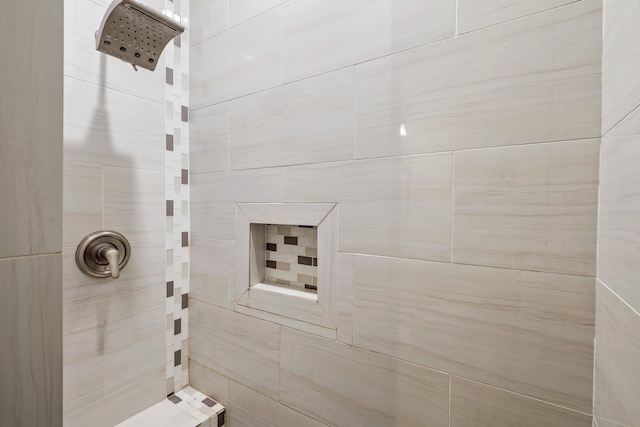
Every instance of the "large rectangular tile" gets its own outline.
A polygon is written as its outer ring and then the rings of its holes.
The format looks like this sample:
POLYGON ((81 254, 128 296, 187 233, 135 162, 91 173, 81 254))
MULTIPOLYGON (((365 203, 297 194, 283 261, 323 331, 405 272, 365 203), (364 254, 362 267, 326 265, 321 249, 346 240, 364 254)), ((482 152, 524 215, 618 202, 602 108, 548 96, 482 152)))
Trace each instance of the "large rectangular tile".
POLYGON ((119 280, 92 278, 82 273, 77 266, 75 260, 76 245, 66 246, 63 251, 63 271, 64 283, 63 291, 64 331, 69 332, 76 329, 117 319, 156 307, 165 305, 165 291, 163 286, 165 277, 164 265, 166 257, 163 239, 151 241, 131 241, 132 255, 128 264, 122 271, 119 280))
POLYGON ((592 417, 586 414, 573 411, 560 407, 474 382, 455 377, 453 377, 451 388, 451 427, 483 426, 490 427, 590 427, 592 423, 592 417))
POLYGON ((292 81, 341 68, 453 36, 455 28, 455 0, 408 0, 401 2, 395 2, 391 0, 299 0, 292 2, 288 2, 284 7, 283 50, 283 63, 284 81, 292 81))
POLYGON ((571 5, 460 37, 356 66, 356 156, 360 158, 442 151, 594 137, 600 137, 601 87, 601 49, 602 17, 600 1, 586 0, 571 5))
POLYGON ((356 255, 354 267, 354 345, 432 368, 447 372, 583 411, 591 409, 594 323, 594 279, 564 275, 356 255))
POLYGON ((191 300, 189 309, 190 325, 190 353, 191 359, 232 379, 238 381, 267 396, 277 399, 279 386, 280 326, 240 314, 195 300, 191 300))
POLYGON ((231 169, 241 169, 325 162, 352 159, 354 147, 354 78, 352 69, 347 69, 269 90, 235 100, 230 103, 230 155, 231 169))
POLYGON ((197 361, 190 359, 189 362, 189 384, 196 389, 201 392, 219 402, 227 408, 229 405, 229 392, 230 382, 228 378, 210 369, 197 361))
POLYGON ((598 277, 623 298, 631 306, 640 312, 640 287, 637 282, 640 275, 640 266, 638 262, 640 258, 640 224, 638 220, 640 213, 640 188, 637 183, 640 176, 637 166, 640 161, 640 131, 637 135, 603 138, 601 154, 598 244, 598 277))
POLYGON ((165 339, 166 321, 165 306, 153 309, 116 320, 107 320, 105 327, 105 386, 107 395, 118 392, 133 384, 152 384, 161 379, 165 379, 165 339))
POLYGON ((597 290, 596 319, 595 379, 594 394, 594 414, 598 419, 599 425, 601 419, 624 425, 633 426, 640 425, 640 408, 637 403, 640 395, 640 314, 632 309, 622 300, 599 281, 597 290))
POLYGON ((285 168, 283 172, 283 201, 288 202, 338 202, 339 236, 339 251, 449 261, 451 256, 451 215, 452 155, 448 152, 443 154, 333 163, 319 165, 285 168))
POLYGON ((259 16, 192 47, 190 54, 193 60, 190 66, 190 94, 191 108, 196 109, 276 86, 281 83, 281 35, 282 31, 281 12, 279 8, 259 16))
POLYGON ((128 168, 137 168, 164 171, 165 161, 164 105, 159 103, 70 77, 65 77, 64 86, 64 159, 68 162, 128 168))
POLYGON ((103 228, 103 185, 102 167, 65 163, 64 168, 63 193, 63 246, 77 245, 90 232, 99 230, 103 228))
POLYGON ((243 22, 255 16, 279 5, 286 2, 288 0, 229 0, 229 25, 233 26, 243 22))
POLYGON ((164 103, 164 54, 159 61, 157 71, 152 73, 145 71, 135 72, 131 65, 117 58, 96 51, 95 33, 100 26, 110 1, 99 2, 83 0, 64 0, 64 40, 65 44, 64 59, 64 72, 66 76, 70 77, 154 101, 158 103, 164 103))
POLYGON ((604 4, 606 8, 602 60, 602 130, 603 134, 608 131, 640 104, 640 77, 636 71, 640 66, 640 46, 634 43, 628 43, 628 40, 636 40, 640 35, 640 27, 636 24, 640 18, 640 2, 627 0, 625 1, 608 1, 604 4))
POLYGON ((455 154, 453 229, 453 260, 460 263, 594 276, 595 272, 599 149, 599 140, 562 142, 459 152, 455 154))
POLYGON ((189 128, 190 132, 189 145, 189 168, 191 174, 207 172, 225 171, 229 170, 229 157, 228 106, 226 103, 211 106, 196 110, 191 110, 189 128))
POLYGON ((252 203, 273 203, 282 201, 281 178, 282 173, 281 169, 274 168, 270 169, 263 169, 217 173, 196 174, 191 177, 190 191, 191 205, 191 230, 194 235, 204 238, 230 240, 235 239, 235 221, 236 209, 235 204, 241 202, 252 203))
POLYGON ((190 0, 189 5, 190 18, 189 27, 189 34, 191 46, 195 45, 226 30, 228 22, 228 0, 190 0))
POLYGON ((457 32, 460 34, 486 27, 498 24, 550 9, 562 6, 575 2, 577 0, 485 0, 480 2, 473 0, 458 0, 457 23, 457 32))
POLYGON ((233 308, 233 276, 235 257, 235 244, 228 241, 206 239, 194 236, 190 245, 190 297, 197 300, 225 308, 233 308))
POLYGON ((448 426, 449 376, 445 374, 408 363, 287 328, 282 328, 280 369, 281 377, 280 402, 329 424, 356 427, 423 426, 426 419, 431 427, 448 426))
POLYGON ((231 403, 228 411, 229 421, 234 427, 280 427, 284 426, 307 427, 325 427, 326 425, 300 413, 276 401, 262 395, 238 383, 231 381, 230 394, 231 403))
POLYGON ((0 413, 2 426, 32 426, 37 427, 62 426, 62 341, 62 269, 61 254, 52 255, 5 259, 0 260, 0 275, 2 283, 0 287, 0 341, 2 345, 0 360, 2 380, 0 384, 0 413))
POLYGON ((348 253, 338 253, 338 263, 337 316, 337 340, 346 344, 353 344, 353 309, 354 287, 354 254, 348 253))
POLYGON ((164 172, 148 171, 134 169, 105 167, 104 172, 104 227, 121 233, 131 241, 156 240, 165 238, 166 217, 165 182, 164 172))

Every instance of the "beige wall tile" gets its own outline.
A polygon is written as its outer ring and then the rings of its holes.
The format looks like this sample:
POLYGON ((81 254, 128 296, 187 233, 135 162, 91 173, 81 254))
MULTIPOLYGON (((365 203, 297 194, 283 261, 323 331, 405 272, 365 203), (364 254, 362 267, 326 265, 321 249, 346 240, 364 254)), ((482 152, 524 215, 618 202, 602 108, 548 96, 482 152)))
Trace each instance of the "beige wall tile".
POLYGON ((189 359, 189 384, 196 389, 201 392, 219 402, 223 405, 227 407, 229 406, 229 379, 226 377, 208 368, 195 360, 189 359))
POLYGON ((262 395, 238 383, 231 381, 230 393, 231 401, 228 412, 229 422, 235 427, 280 427, 284 426, 307 427, 322 427, 326 425, 321 423, 290 408, 276 401, 262 395))
POLYGON ((432 45, 376 60, 356 67, 356 158, 419 153, 596 137, 600 136, 601 44, 602 24, 601 1, 585 0, 572 5, 432 45))
POLYGON ((427 418, 434 427, 448 426, 449 379, 448 375, 373 353, 283 327, 280 367, 281 377, 280 402, 331 425, 346 425, 355 427, 422 426, 427 418))
POLYGON ((190 297, 200 301, 226 308, 233 309, 233 291, 232 272, 234 268, 235 252, 235 244, 228 241, 206 239, 195 237, 191 240, 190 251, 190 297))
POLYGON ((598 251, 598 277, 635 309, 640 312, 640 286, 638 286, 640 271, 639 261, 640 257, 640 224, 638 220, 640 213, 640 188, 638 184, 638 162, 640 162, 640 131, 636 136, 608 137, 603 138, 601 157, 600 180, 599 240, 598 251))
POLYGON ((346 69, 262 92, 235 100, 230 103, 230 153, 231 169, 241 169, 344 160, 353 159, 354 141, 354 69, 346 69))
POLYGON ((130 241, 165 239, 165 214, 166 210, 164 176, 164 172, 150 171, 131 169, 104 167, 104 229, 119 231, 130 241))
POLYGON ((78 245, 83 238, 90 232, 103 229, 103 185, 102 167, 64 163, 63 203, 64 210, 63 219, 63 245, 67 246, 78 245))
POLYGON ((592 423, 591 416, 512 393, 459 378, 453 376, 451 388, 451 427, 483 426, 500 427, 589 427, 592 423))
POLYGON ((283 52, 284 81, 289 82, 351 65, 453 36, 455 27, 455 0, 410 0, 399 2, 388 0, 300 0, 287 3, 284 7, 283 52))
POLYGON ((596 319, 597 317, 596 330, 594 414, 598 419, 599 425, 601 419, 625 425, 634 426, 640 424, 640 408, 637 403, 640 390, 640 314, 632 309, 600 281, 597 290, 596 319))
POLYGON ((255 16, 279 5, 286 2, 288 0, 229 0, 229 25, 233 26, 243 22, 255 16))
POLYGON ((338 309, 337 328, 337 340, 346 344, 353 344, 353 314, 354 284, 354 254, 346 253, 338 253, 338 274, 337 305, 338 309))
POLYGON ((319 201, 338 202, 339 234, 339 251, 449 261, 451 256, 450 248, 451 238, 451 153, 444 153, 436 155, 399 157, 388 159, 333 163, 311 166, 284 168, 283 173, 283 200, 287 202, 319 201))
POLYGON ((442 371, 465 377, 580 410, 589 411, 591 407, 593 356, 594 319, 593 315, 594 279, 564 275, 356 255, 354 266, 354 345, 442 371))
POLYGON ((556 272, 583 275, 594 275, 595 271, 599 140, 587 140, 460 152, 455 154, 453 237, 453 260, 460 263, 556 272))
POLYGON ((273 398, 278 398, 279 380, 278 364, 280 353, 280 326, 191 299, 189 312, 190 322, 190 351, 191 359, 234 380, 238 381, 261 393, 273 398))
POLYGON ((472 0, 459 0, 458 4, 457 23, 457 33, 460 34, 523 17, 550 9, 566 5, 575 2, 576 0, 487 0, 479 2, 472 0))
MULTIPOLYGON (((165 306, 153 309, 120 319, 107 321, 105 327, 105 380, 106 394, 109 395, 120 391, 134 384, 151 384, 161 379, 165 381, 165 339, 166 321, 165 306)), ((162 388, 166 390, 165 383, 162 388)))
POLYGON ((602 82, 602 129, 603 135, 607 132, 634 109, 640 105, 640 79, 637 70, 640 65, 640 47, 627 41, 639 39, 640 35, 640 28, 637 24, 640 13, 640 3, 632 1, 606 2, 605 26, 606 25, 603 44, 602 69, 603 73, 602 82))
POLYGON ((228 122, 228 104, 219 104, 191 111, 190 122, 190 134, 189 145, 190 163, 189 168, 191 174, 229 170, 229 145, 228 122))
POLYGON ((276 86, 281 83, 281 42, 282 26, 280 9, 275 9, 231 29, 192 47, 190 53, 192 60, 190 67, 190 96, 191 108, 196 109, 276 86))
POLYGON ((189 5, 189 32, 191 47, 226 30, 228 25, 228 0, 190 0, 189 5))
POLYGON ((164 172, 165 155, 163 142, 165 138, 164 127, 164 105, 159 103, 70 77, 65 77, 64 86, 64 158, 66 162, 155 170, 164 172))
POLYGON ((2 366, 2 381, 0 381, 0 412, 3 426, 29 426, 40 427, 61 426, 62 414, 62 307, 61 292, 62 264, 60 254, 42 256, 6 259, 0 260, 0 275, 2 282, 0 289, 0 341, 3 345, 0 354, 0 366, 2 366))

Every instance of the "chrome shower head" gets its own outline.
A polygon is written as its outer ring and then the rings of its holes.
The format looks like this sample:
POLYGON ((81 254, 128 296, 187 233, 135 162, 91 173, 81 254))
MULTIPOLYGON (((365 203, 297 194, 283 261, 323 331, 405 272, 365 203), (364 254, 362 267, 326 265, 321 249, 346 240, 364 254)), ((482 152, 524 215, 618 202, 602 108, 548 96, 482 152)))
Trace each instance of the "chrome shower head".
POLYGON ((166 45, 176 36, 183 32, 185 28, 181 24, 151 8, 134 0, 114 0, 107 11, 96 35, 96 50, 118 58, 133 65, 154 71, 161 54, 166 45))

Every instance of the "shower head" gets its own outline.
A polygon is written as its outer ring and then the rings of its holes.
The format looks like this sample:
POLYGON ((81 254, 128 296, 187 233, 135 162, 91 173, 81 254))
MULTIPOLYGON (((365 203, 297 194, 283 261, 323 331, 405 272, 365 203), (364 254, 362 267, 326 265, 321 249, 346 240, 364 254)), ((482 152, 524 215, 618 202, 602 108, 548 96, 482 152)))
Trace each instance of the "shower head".
POLYGON ((154 71, 161 54, 166 45, 176 36, 184 31, 184 27, 172 19, 153 9, 134 0, 114 0, 107 11, 96 35, 96 50, 118 58, 133 65, 154 71))

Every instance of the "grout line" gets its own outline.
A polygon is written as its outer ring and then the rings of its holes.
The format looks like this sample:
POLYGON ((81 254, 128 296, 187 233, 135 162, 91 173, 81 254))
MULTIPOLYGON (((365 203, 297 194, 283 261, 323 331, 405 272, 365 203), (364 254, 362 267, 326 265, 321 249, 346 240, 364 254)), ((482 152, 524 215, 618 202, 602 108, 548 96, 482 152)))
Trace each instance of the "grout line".
MULTIPOLYGON (((22 255, 10 256, 4 257, 0 257, 0 262, 6 261, 17 260, 34 258, 39 257, 45 257, 57 255, 62 255, 63 251, 58 252, 50 252, 34 254, 22 255)), ((73 246, 74 248, 77 246, 73 246)))
POLYGON ((606 284, 602 279, 598 279, 598 283, 599 282, 608 290, 615 296, 625 305, 633 312, 638 316, 640 316, 640 312, 638 311, 633 307, 624 299, 617 293, 606 284))
POLYGON ((449 423, 449 427, 451 427, 451 406, 452 388, 452 375, 449 375, 449 410, 448 419, 449 423))
POLYGON ((455 28, 454 35, 457 36, 459 35, 459 0, 456 0, 455 7, 455 28))
POLYGON ((451 242, 450 240, 451 246, 450 264, 454 264, 454 217, 455 195, 455 156, 456 152, 452 152, 452 158, 451 181, 451 242))
POLYGON ((600 132, 602 133, 602 137, 607 137, 609 133, 610 133, 619 125, 635 112, 636 110, 640 109, 640 103, 633 108, 625 115, 605 132, 600 132))
POLYGON ((356 66, 354 64, 353 69, 353 83, 354 87, 353 92, 354 107, 353 128, 353 160, 357 160, 357 86, 357 82, 356 78, 357 78, 356 66))

